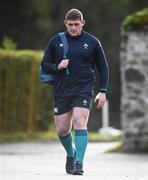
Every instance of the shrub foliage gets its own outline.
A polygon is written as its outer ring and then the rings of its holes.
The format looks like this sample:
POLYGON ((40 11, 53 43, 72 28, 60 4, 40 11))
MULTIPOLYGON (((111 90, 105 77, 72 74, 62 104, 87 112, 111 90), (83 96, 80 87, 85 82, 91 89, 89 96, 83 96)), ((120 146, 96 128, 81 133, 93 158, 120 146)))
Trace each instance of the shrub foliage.
POLYGON ((0 132, 11 132, 22 131, 26 132, 35 131, 44 131, 48 130, 48 128, 53 119, 52 106, 51 88, 47 85, 40 83, 39 72, 39 68, 40 60, 42 57, 43 53, 40 51, 23 50, 19 51, 13 50, 0 50, 0 132))

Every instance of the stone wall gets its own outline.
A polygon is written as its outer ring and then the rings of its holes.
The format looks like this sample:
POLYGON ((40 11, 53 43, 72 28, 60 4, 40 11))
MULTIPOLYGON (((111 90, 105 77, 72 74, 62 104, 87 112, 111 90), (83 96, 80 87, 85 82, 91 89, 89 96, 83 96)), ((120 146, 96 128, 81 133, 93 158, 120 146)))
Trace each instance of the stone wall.
POLYGON ((129 152, 148 152, 148 30, 138 31, 132 31, 126 32, 122 30, 121 37, 121 52, 120 56, 121 84, 121 123, 123 131, 123 143, 124 151, 129 152))

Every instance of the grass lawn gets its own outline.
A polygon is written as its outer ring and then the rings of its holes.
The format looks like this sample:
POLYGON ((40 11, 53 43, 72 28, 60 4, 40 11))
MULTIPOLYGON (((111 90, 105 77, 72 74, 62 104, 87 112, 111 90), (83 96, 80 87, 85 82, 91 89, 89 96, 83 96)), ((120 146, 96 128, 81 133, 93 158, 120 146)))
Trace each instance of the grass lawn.
MULTIPOLYGON (((0 143, 9 143, 18 142, 35 141, 57 141, 58 139, 58 137, 54 128, 51 128, 49 131, 45 132, 27 132, 29 133, 21 132, 12 133, 8 134, 9 133, 4 134, 0 134, 0 143)), ((120 141, 121 137, 112 136, 107 138, 105 138, 102 136, 97 132, 89 132, 89 141, 92 142, 103 142, 116 141, 120 141)))

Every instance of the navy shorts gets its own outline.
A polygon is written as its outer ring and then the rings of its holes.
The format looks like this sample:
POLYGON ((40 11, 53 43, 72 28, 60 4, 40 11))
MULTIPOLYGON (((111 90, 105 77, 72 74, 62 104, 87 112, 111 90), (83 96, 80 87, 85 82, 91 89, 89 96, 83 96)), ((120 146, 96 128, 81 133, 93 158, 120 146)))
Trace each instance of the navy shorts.
POLYGON ((85 108, 90 109, 92 104, 92 95, 76 95, 78 96, 62 97, 55 97, 54 100, 54 114, 56 115, 60 115, 65 113, 69 111, 74 107, 81 107, 85 108))

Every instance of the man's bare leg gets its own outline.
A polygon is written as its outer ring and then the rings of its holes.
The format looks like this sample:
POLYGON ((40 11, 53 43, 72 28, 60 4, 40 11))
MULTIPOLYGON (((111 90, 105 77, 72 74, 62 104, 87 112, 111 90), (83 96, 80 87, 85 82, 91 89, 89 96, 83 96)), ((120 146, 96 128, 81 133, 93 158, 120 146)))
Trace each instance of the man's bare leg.
POLYGON ((88 141, 88 136, 87 127, 88 119, 90 111, 89 109, 79 107, 75 107, 74 109, 73 107, 73 126, 75 130, 75 138, 76 156, 76 163, 75 168, 72 174, 77 175, 82 175, 83 173, 83 162, 86 149, 88 141))
POLYGON ((68 111, 70 112, 67 112, 61 115, 55 115, 54 120, 55 118, 55 124, 57 131, 58 136, 62 137, 67 135, 69 133, 72 126, 72 111, 68 111))
POLYGON ((72 135, 70 131, 72 126, 72 111, 68 111, 70 112, 67 112, 61 115, 56 115, 55 118, 55 123, 59 138, 61 142, 67 153, 66 168, 66 172, 70 174, 72 173, 74 167, 75 159, 75 150, 72 144, 72 135))
POLYGON ((74 107, 73 110, 73 115, 72 113, 73 121, 73 125, 74 129, 87 129, 88 118, 89 116, 90 110, 85 108, 79 107, 74 107))

